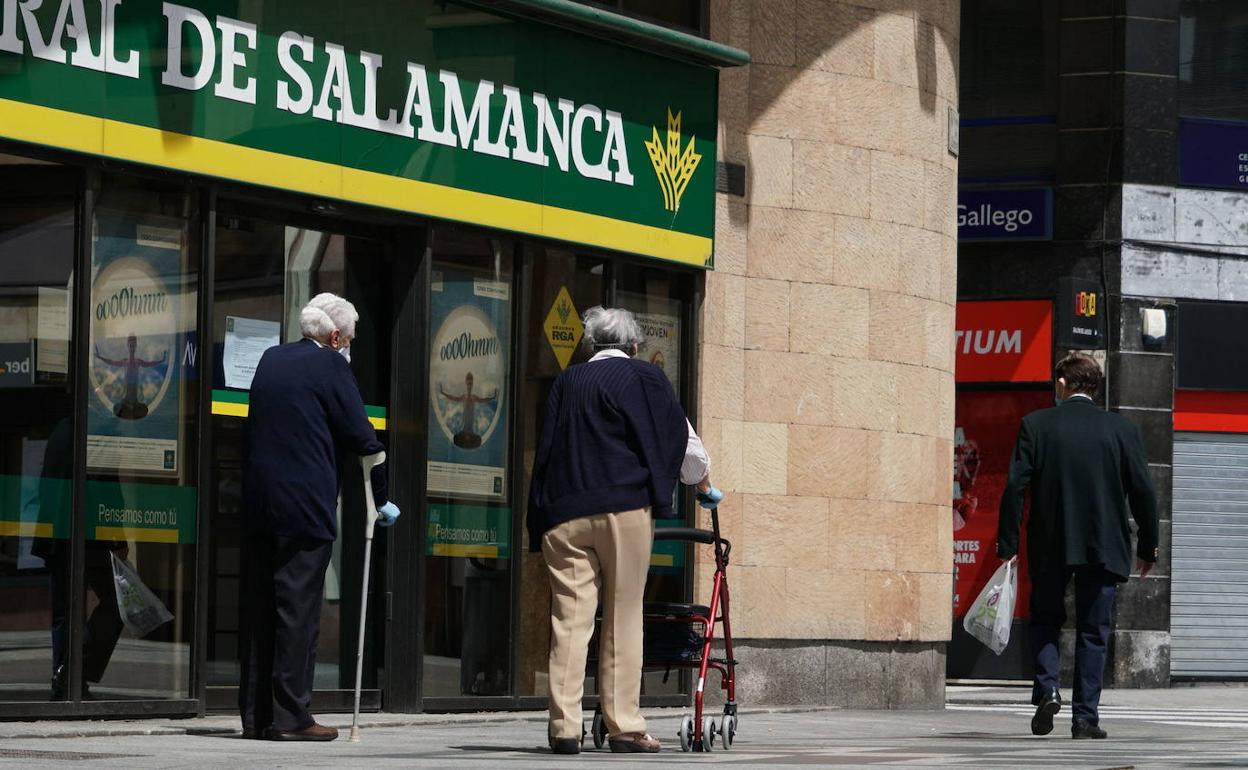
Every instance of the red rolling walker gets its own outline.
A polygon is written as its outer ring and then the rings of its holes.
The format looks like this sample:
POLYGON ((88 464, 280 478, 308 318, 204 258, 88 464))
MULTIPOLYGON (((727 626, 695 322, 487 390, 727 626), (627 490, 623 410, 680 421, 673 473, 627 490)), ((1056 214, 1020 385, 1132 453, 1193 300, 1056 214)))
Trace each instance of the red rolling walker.
MULTIPOLYGON (((730 617, 729 587, 726 573, 732 544, 721 535, 717 507, 710 508, 712 529, 682 528, 660 528, 655 530, 654 539, 697 543, 714 546, 715 568, 709 606, 677 603, 646 603, 643 612, 647 634, 661 626, 701 629, 690 636, 684 650, 675 655, 670 647, 657 654, 648 642, 642 669, 670 671, 680 669, 697 670, 693 713, 684 715, 677 733, 682 751, 711 752, 718 745, 723 750, 730 750, 735 742, 738 722, 735 686, 735 667, 730 617), (704 714, 704 692, 708 669, 718 672, 721 688, 726 690, 726 702, 720 719, 704 714), (722 626, 724 657, 712 657, 712 649, 717 624, 722 626)), ((596 707, 591 732, 595 747, 600 748, 606 743, 607 729, 600 708, 596 707)))

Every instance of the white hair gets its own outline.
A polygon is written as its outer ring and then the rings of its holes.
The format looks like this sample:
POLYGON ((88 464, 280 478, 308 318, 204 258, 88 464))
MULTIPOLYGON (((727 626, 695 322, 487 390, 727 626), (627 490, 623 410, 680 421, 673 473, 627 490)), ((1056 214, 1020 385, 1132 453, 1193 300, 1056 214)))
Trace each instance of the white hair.
POLYGON ((315 295, 300 312, 300 329, 303 336, 322 341, 336 330, 346 337, 354 337, 356 323, 360 317, 353 304, 347 300, 329 292, 315 295))
POLYGON ((610 348, 627 349, 634 345, 640 345, 644 340, 642 331, 632 312, 621 308, 606 308, 595 306, 586 311, 583 317, 585 345, 595 349, 606 349, 610 348))

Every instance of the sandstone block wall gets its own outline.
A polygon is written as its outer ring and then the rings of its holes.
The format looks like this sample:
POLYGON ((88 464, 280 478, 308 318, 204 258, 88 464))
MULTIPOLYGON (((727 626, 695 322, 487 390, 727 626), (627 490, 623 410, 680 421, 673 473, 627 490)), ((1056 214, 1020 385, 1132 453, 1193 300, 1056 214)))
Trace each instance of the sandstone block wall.
MULTIPOLYGON (((753 640, 796 640, 844 647, 860 657, 875 643, 889 661, 913 642, 932 681, 944 664, 931 645, 946 640, 950 631, 954 304, 956 288, 956 158, 947 151, 947 109, 957 106, 958 1, 711 0, 711 37, 750 50, 752 65, 723 71, 720 83, 720 160, 746 166, 746 197, 719 194, 715 270, 707 275, 702 316, 700 429, 715 462, 714 481, 729 494, 719 511, 733 545, 734 633, 753 640)), ((710 565, 702 560, 695 583, 704 600, 710 565)), ((823 653, 820 677, 845 666, 823 653)), ((771 681, 755 686, 759 693, 785 693, 771 681)), ((881 693, 882 705, 905 702, 881 693)))

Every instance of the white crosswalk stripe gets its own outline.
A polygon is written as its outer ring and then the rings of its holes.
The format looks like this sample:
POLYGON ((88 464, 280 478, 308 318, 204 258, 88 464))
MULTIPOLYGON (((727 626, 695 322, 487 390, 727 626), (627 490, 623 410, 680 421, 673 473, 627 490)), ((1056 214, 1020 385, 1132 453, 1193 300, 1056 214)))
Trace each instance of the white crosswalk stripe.
MULTIPOLYGON (((1170 708, 1148 708, 1102 705, 1100 709, 1101 718, 1107 720, 1135 720, 1177 726, 1219 728, 1235 728, 1248 727, 1248 709, 1170 708)), ((1030 717, 1034 712, 1034 708, 1027 705, 997 704, 969 704, 949 703, 946 708, 953 711, 967 711, 999 713, 1030 717)))

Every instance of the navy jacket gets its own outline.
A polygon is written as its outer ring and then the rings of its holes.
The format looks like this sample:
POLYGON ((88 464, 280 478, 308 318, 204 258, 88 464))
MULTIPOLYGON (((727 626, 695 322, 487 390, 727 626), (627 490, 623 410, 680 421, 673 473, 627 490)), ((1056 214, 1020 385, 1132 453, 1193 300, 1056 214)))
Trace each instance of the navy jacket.
POLYGON ((1031 487, 1031 505, 1027 523, 1029 571, 1033 574, 1056 568, 1098 564, 1124 582, 1132 570, 1129 518, 1134 518, 1139 530, 1135 556, 1149 563, 1158 560, 1158 507, 1139 429, 1124 416, 1103 410, 1087 398, 1073 397, 1057 407, 1032 412, 1023 419, 999 510, 998 555, 1005 559, 1017 554, 1026 488, 1031 487))
MULTIPOLYGON (((338 353, 305 339, 270 348, 262 355, 252 383, 244 443, 243 488, 244 526, 251 530, 286 537, 333 541, 336 537, 336 503, 344 464, 384 449, 367 417, 359 388, 346 360, 338 353)), ((374 498, 379 507, 387 500, 385 465, 374 468, 372 475, 374 498)))
POLYGON ((669 381, 659 368, 647 362, 619 356, 575 365, 564 371, 553 383, 533 467, 527 518, 531 550, 540 550, 540 538, 547 531, 573 518, 649 507, 656 518, 673 517, 673 498, 688 440, 688 422, 669 381))

